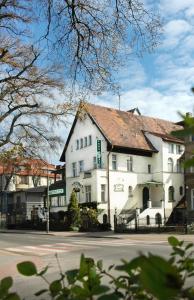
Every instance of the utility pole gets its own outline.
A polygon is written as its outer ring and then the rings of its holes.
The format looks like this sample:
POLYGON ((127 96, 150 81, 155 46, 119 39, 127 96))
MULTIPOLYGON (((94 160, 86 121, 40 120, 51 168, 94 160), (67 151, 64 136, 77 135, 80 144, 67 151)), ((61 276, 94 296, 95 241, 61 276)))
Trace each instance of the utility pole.
POLYGON ((47 167, 47 208, 46 223, 46 230, 48 234, 49 232, 49 214, 50 210, 49 195, 49 175, 48 164, 47 167))

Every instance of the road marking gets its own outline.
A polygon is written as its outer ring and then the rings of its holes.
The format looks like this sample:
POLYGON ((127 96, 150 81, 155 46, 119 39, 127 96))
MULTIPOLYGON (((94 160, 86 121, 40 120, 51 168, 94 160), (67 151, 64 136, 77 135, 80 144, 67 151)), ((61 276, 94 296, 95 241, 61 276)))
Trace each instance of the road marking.
MULTIPOLYGON (((5 252, 15 253, 23 255, 41 256, 59 253, 64 253, 69 252, 73 250, 77 250, 81 248, 83 248, 82 246, 64 243, 58 243, 54 244, 46 244, 34 246, 28 245, 30 246, 11 247, 2 249, 5 252)), ((84 248, 91 248, 90 246, 86 246, 84 245, 84 248)))
POLYGON ((96 245, 94 246, 98 247, 105 245, 103 246, 116 247, 125 246, 140 245, 147 246, 154 245, 152 246, 160 244, 161 245, 168 244, 167 242, 161 241, 149 241, 149 243, 145 241, 135 240, 128 241, 124 240, 123 241, 113 240, 109 241, 101 240, 80 240, 73 241, 74 244, 96 245))

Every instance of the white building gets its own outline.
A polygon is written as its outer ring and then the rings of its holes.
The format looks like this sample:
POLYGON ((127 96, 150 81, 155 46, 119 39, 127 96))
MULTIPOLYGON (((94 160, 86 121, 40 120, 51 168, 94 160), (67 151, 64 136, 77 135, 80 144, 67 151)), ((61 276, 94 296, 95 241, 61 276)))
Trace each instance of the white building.
POLYGON ((113 226, 115 212, 118 217, 123 219, 127 226, 134 226, 135 213, 138 216, 138 220, 143 222, 148 225, 153 223, 158 222, 158 217, 163 222, 168 219, 173 209, 181 199, 184 193, 184 175, 181 169, 180 160, 184 150, 183 142, 169 134, 173 131, 181 129, 182 127, 171 122, 139 115, 139 111, 135 110, 126 112, 91 104, 81 104, 71 129, 60 161, 66 161, 66 195, 68 200, 74 187, 78 192, 79 202, 98 202, 98 208, 103 209, 100 219, 107 218, 113 226))

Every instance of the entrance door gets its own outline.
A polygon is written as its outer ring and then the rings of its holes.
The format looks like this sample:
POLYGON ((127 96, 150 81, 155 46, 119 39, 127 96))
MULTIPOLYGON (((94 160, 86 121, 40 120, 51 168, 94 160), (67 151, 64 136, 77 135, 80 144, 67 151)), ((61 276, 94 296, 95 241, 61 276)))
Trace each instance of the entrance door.
POLYGON ((143 190, 143 210, 147 208, 148 207, 149 195, 149 189, 146 187, 144 187, 143 190))

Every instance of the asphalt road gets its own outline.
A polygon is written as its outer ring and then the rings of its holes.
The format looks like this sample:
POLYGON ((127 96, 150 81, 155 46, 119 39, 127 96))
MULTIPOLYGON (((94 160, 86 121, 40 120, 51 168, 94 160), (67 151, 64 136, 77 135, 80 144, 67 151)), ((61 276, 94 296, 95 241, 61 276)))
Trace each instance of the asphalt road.
POLYGON ((55 254, 57 253, 60 266, 64 271, 78 267, 81 253, 93 258, 96 260, 103 259, 105 267, 110 265, 119 263, 121 258, 128 260, 136 256, 139 252, 146 253, 150 252, 167 257, 171 250, 168 244, 166 236, 158 235, 134 235, 119 237, 116 236, 112 237, 78 236, 56 236, 35 234, 27 233, 23 234, 19 233, 0 233, 0 278, 11 275, 14 279, 14 290, 27 299, 38 299, 33 296, 34 292, 47 285, 38 278, 34 277, 27 278, 18 274, 16 267, 17 263, 23 261, 33 261, 37 266, 39 270, 49 264, 49 267, 47 276, 48 280, 56 279, 59 273, 59 266, 55 254))

